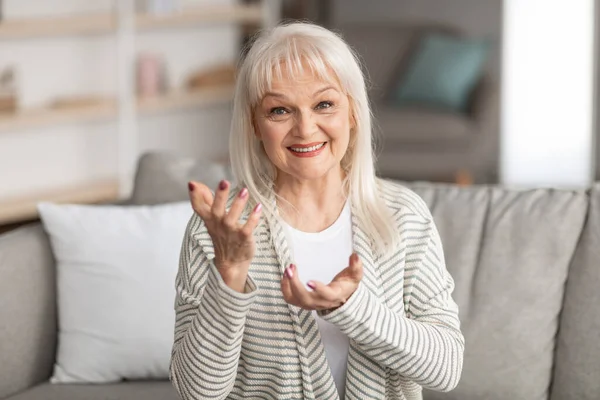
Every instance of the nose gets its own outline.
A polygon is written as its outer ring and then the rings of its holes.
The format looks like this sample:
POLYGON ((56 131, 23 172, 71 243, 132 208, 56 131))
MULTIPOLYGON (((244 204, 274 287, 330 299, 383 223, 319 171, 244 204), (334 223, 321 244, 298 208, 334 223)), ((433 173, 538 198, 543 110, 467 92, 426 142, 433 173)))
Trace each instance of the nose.
POLYGON ((295 132, 295 136, 302 138, 309 138, 318 131, 318 126, 314 117, 311 112, 307 111, 302 111, 297 113, 296 122, 295 120, 296 125, 294 130, 295 132))

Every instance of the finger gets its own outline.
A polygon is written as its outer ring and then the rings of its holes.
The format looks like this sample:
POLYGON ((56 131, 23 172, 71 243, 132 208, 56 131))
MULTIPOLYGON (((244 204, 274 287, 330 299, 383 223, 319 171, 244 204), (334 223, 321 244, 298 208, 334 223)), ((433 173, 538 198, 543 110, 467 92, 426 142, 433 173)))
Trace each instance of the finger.
POLYGON ((189 192, 189 196, 192 207, 196 213, 198 213, 201 218, 205 219, 210 216, 210 211, 213 200, 211 191, 207 186, 201 183, 197 182, 190 181, 188 184, 189 192))
POLYGON ((310 280, 312 281, 307 282, 307 286, 312 289, 314 296, 328 304, 322 304, 326 307, 330 307, 332 304, 340 299, 339 292, 340 292, 339 287, 330 286, 318 281, 310 280))
POLYGON ((291 293, 296 302, 303 308, 310 309, 314 308, 315 303, 312 296, 310 292, 306 289, 301 281, 297 272, 297 267, 293 264, 287 269, 291 271, 292 277, 288 279, 290 283, 291 293))
POLYGON ((359 257, 357 253, 353 253, 350 257, 350 264, 348 268, 351 276, 356 282, 362 280, 363 274, 363 267, 362 262, 359 257))
POLYGON ((221 180, 217 188, 213 204, 211 210, 212 214, 217 217, 222 217, 225 215, 225 211, 226 203, 228 198, 230 183, 225 180, 221 180))
POLYGON ((240 218, 242 212, 248 200, 248 189, 244 188, 240 190, 229 210, 224 218, 224 222, 229 226, 233 227, 237 227, 238 222, 240 218))
POLYGON ((332 282, 335 282, 346 279, 353 279, 352 267, 351 266, 347 266, 347 267, 340 271, 332 280, 332 282))
POLYGON ((359 257, 357 253, 352 253, 349 259, 349 266, 345 268, 341 271, 333 278, 332 283, 336 282, 340 282, 346 280, 350 280, 356 283, 361 282, 363 275, 363 267, 362 262, 359 257))
POLYGON ((288 303, 293 304, 295 305, 291 288, 291 281, 287 275, 287 268, 285 273, 281 280, 281 290, 284 298, 288 303))
POLYGON ((248 219, 242 229, 242 232, 248 236, 251 235, 258 224, 262 213, 262 204, 258 203, 254 208, 248 219))

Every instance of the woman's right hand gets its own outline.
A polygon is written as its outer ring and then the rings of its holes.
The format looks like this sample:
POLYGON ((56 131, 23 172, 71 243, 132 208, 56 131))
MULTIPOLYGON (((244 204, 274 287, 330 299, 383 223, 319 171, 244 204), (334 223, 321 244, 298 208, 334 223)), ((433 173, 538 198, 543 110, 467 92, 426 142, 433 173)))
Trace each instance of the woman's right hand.
POLYGON ((206 185, 196 182, 189 182, 190 198, 192 207, 204 222, 213 243, 215 254, 215 264, 225 283, 231 288, 239 292, 244 292, 249 267, 254 255, 255 247, 253 232, 260 219, 262 207, 260 203, 254 208, 245 224, 239 222, 241 214, 248 200, 248 192, 246 188, 241 190, 227 212, 226 205, 229 194, 230 183, 224 180, 219 183, 214 197, 206 185))

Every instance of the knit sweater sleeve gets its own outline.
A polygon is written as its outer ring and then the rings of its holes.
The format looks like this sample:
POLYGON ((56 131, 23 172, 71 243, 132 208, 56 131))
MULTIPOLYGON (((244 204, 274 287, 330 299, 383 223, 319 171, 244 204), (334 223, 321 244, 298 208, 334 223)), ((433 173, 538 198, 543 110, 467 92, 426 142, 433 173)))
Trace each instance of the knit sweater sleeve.
POLYGON ((225 284, 212 259, 212 251, 206 249, 212 244, 201 219, 194 215, 190 221, 185 233, 180 254, 179 270, 176 277, 175 322, 174 340, 170 363, 170 379, 181 399, 188 400, 213 399, 225 399, 231 391, 235 381, 246 316, 256 297, 257 289, 255 282, 248 276, 245 293, 236 292, 225 284))
POLYGON ((357 289, 344 305, 330 312, 319 312, 324 319, 338 326, 341 330, 357 343, 365 354, 378 363, 395 371, 424 387, 439 391, 451 391, 458 383, 462 370, 464 346, 464 338, 461 332, 457 306, 451 296, 455 283, 446 268, 440 238, 432 219, 422 222, 425 226, 425 234, 408 248, 405 269, 412 272, 405 272, 404 295, 406 316, 393 311, 361 282, 357 289))

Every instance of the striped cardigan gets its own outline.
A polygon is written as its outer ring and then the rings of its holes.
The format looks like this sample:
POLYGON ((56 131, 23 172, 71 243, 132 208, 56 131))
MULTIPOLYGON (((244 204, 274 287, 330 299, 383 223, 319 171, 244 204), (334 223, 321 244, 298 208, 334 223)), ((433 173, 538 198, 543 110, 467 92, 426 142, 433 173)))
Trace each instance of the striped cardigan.
MULTIPOLYGON (((202 220, 194 214, 189 223, 184 237, 176 283, 176 322, 170 369, 170 379, 181 398, 186 400, 215 399, 339 399, 313 313, 285 303, 281 293, 280 284, 284 268, 292 262, 282 226, 273 219, 261 224, 255 230, 256 253, 250 267, 245 293, 236 292, 225 285, 213 262, 214 248, 202 220)), ((363 262, 364 276, 357 289, 344 305, 328 313, 319 312, 319 316, 339 327, 350 339, 346 384, 346 400, 387 399, 421 399, 422 387, 443 391, 452 390, 457 384, 462 371, 464 340, 460 327, 457 306, 451 296, 455 283, 446 269, 440 238, 427 206, 414 192, 395 183, 378 180, 379 190, 391 211, 401 238, 401 245, 391 256, 375 257, 369 240, 352 213, 353 247, 363 262)))

